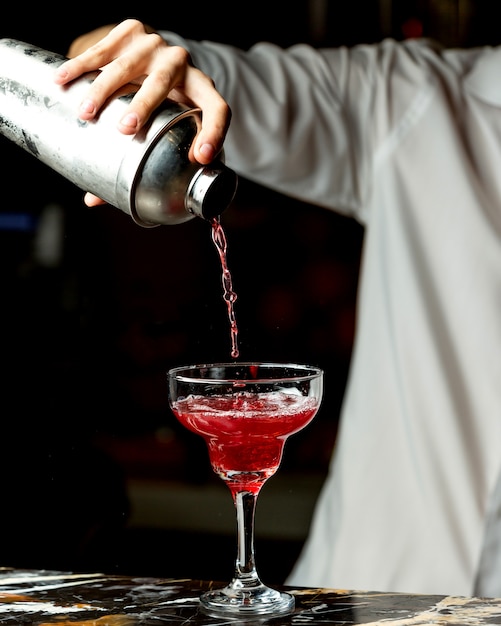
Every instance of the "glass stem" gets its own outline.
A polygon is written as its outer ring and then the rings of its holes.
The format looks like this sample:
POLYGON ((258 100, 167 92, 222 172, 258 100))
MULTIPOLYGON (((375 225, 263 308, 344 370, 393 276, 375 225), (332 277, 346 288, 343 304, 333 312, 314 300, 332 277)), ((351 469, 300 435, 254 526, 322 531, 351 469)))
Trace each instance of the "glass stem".
POLYGON ((233 584, 237 583, 239 586, 248 587, 254 587, 261 584, 255 565, 254 548, 254 524, 257 495, 248 491, 240 491, 235 494, 234 499, 236 511, 237 525, 237 557, 235 565, 235 577, 233 584))

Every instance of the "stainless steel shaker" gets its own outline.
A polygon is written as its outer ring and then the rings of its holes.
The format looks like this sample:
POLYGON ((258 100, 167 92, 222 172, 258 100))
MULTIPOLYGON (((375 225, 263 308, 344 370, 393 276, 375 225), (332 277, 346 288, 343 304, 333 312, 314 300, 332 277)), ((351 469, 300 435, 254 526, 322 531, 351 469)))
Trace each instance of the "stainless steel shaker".
POLYGON ((63 56, 14 39, 0 39, 0 132, 11 140, 85 191, 89 191, 128 214, 142 227, 185 222, 195 216, 210 219, 221 214, 231 203, 237 188, 237 176, 220 158, 205 166, 190 161, 189 152, 200 123, 200 111, 166 100, 152 115, 148 124, 135 135, 127 136, 118 131, 117 124, 138 87, 130 84, 107 103, 95 120, 87 122, 77 119, 78 106, 98 72, 88 73, 66 86, 55 85, 53 77, 56 68, 67 59, 63 56))

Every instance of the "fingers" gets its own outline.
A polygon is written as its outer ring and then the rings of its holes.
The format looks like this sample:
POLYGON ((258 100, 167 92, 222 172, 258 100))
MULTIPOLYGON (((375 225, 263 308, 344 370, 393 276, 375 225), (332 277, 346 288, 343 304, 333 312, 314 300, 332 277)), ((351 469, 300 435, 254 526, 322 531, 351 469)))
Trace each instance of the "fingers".
MULTIPOLYGON (((170 46, 158 35, 136 20, 127 20, 113 29, 102 39, 93 44, 76 57, 67 61, 58 68, 55 75, 56 84, 65 84, 83 74, 97 69, 101 70, 91 85, 79 109, 79 117, 84 120, 93 119, 105 102, 122 87, 130 83, 145 84, 138 92, 133 105, 126 113, 126 118, 121 124, 120 130, 128 134, 137 132, 144 124, 153 110, 165 99, 174 86, 182 83, 189 60, 188 52, 182 48, 170 46)), ((88 41, 93 41, 96 36, 95 30, 88 41)), ((81 43, 75 47, 81 48, 81 43)))
POLYGON ((220 151, 230 122, 231 114, 228 104, 216 90, 212 80, 191 64, 189 53, 182 47, 169 45, 152 29, 136 20, 126 20, 113 28, 107 25, 75 40, 69 52, 77 55, 60 66, 56 72, 55 82, 62 85, 87 72, 101 70, 90 86, 78 112, 79 117, 84 120, 92 120, 107 100, 124 86, 133 83, 139 87, 118 125, 118 130, 125 134, 134 134, 145 124, 153 111, 167 98, 200 109, 202 113, 202 124, 193 146, 193 157, 202 164, 209 163, 220 151))
POLYGON ((194 141, 194 157, 198 162, 206 164, 213 160, 221 150, 231 119, 231 111, 229 106, 222 96, 217 92, 211 79, 196 68, 191 68, 186 74, 182 92, 176 89, 170 94, 174 99, 200 109, 202 113, 202 119, 201 128, 194 141), (189 96, 189 102, 183 101, 183 97, 189 96))
POLYGON ((136 20, 127 20, 114 27, 110 26, 104 26, 79 37, 71 44, 69 52, 70 59, 61 65, 56 71, 54 79, 57 84, 66 84, 84 73, 100 69, 126 52, 129 47, 135 46, 137 41, 151 32, 141 23, 136 20))
MULTIPOLYGON (((156 41, 151 41, 148 46, 135 46, 134 55, 139 55, 135 58, 122 56, 113 63, 127 63, 127 68, 123 67, 121 71, 111 63, 99 76, 100 81, 96 87, 100 88, 103 84, 106 96, 115 85, 115 91, 122 83, 126 75, 130 77, 142 71, 140 86, 120 122, 119 129, 126 134, 138 131, 146 122, 153 111, 168 97, 189 106, 193 106, 193 102, 182 86, 185 81, 186 72, 191 69, 189 65, 189 53, 184 49, 179 47, 167 46, 162 39, 159 46, 156 41), (177 97, 173 94, 178 89, 177 97), (148 59, 146 65, 144 59, 148 59), (130 67, 135 68, 131 72, 130 67)), ((138 82, 138 80, 130 78, 129 82, 138 82)))
POLYGON ((101 199, 97 196, 89 192, 86 192, 84 196, 84 203, 89 207, 93 207, 102 205, 107 203, 105 201, 101 199))

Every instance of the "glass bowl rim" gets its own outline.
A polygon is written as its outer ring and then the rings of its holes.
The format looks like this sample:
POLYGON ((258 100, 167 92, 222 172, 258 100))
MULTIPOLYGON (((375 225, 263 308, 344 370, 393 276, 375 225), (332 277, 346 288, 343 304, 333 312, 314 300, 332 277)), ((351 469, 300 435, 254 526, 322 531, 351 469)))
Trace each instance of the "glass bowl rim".
POLYGON ((304 363, 264 361, 241 361, 229 362, 200 363, 174 367, 168 370, 167 374, 168 380, 176 380, 180 382, 202 382, 214 384, 227 384, 233 382, 255 384, 262 383, 271 384, 275 382, 293 381, 294 382, 311 380, 320 377, 324 376, 324 370, 320 367, 304 363), (248 377, 222 378, 214 377, 190 376, 182 375, 183 372, 206 369, 248 367, 253 367, 253 366, 288 370, 300 372, 302 370, 304 373, 286 375, 282 376, 275 375, 269 378, 260 376, 255 378, 248 377))

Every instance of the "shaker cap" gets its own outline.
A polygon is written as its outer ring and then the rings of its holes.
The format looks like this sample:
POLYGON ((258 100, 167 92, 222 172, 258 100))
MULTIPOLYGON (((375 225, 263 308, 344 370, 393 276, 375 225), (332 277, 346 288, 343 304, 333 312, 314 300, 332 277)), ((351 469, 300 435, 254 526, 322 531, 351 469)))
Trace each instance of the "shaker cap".
POLYGON ((200 168, 193 178, 187 191, 186 198, 186 209, 196 216, 209 220, 220 215, 230 204, 235 195, 238 183, 238 178, 234 171, 225 166, 223 162, 219 161, 200 168))
POLYGON ((132 218, 140 225, 147 227, 182 223, 196 216, 209 220, 221 214, 230 204, 236 192, 237 184, 237 175, 223 163, 223 154, 208 165, 202 165, 190 158, 191 147, 200 125, 200 111, 196 109, 183 109, 179 104, 175 114, 171 105, 168 111, 162 111, 153 119, 152 127, 145 129, 143 138, 140 130, 133 143, 138 145, 141 152, 140 164, 134 164, 133 148, 122 165, 124 201, 128 203, 132 218))

